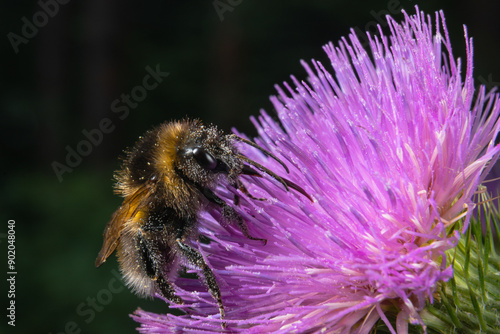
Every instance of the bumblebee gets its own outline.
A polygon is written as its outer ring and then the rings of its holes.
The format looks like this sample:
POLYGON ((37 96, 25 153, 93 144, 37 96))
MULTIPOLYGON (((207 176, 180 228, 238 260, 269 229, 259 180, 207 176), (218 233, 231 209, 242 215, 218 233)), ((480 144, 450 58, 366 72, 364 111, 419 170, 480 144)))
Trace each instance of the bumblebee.
POLYGON ((267 241, 251 236, 243 220, 232 207, 213 192, 222 178, 226 179, 230 185, 249 195, 239 179, 240 175, 262 176, 258 171, 265 173, 281 183, 287 189, 292 188, 311 199, 304 190, 294 183, 279 176, 272 171, 241 154, 235 147, 235 142, 243 142, 260 150, 277 161, 288 171, 286 165, 269 152, 252 142, 232 134, 225 134, 214 126, 205 126, 195 119, 162 124, 145 134, 126 155, 121 168, 115 174, 115 192, 124 198, 122 205, 114 212, 103 233, 104 241, 95 263, 96 267, 101 266, 112 253, 117 250, 119 264, 126 283, 139 296, 153 296, 156 292, 176 304, 182 304, 183 300, 177 296, 171 283, 176 276, 182 259, 202 271, 208 290, 217 302, 222 320, 224 316, 224 309, 218 284, 213 273, 198 250, 186 244, 186 240, 197 237, 196 228, 199 213, 211 205, 222 209, 222 216, 231 222, 236 222, 244 235, 253 240, 267 241))

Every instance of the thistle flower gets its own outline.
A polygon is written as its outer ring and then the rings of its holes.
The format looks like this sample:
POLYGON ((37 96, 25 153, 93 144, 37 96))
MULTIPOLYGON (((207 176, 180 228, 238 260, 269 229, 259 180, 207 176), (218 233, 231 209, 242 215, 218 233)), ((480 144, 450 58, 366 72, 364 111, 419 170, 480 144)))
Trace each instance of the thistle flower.
MULTIPOLYGON (((353 32, 336 45, 329 44, 324 47, 333 68, 334 77, 320 62, 302 63, 309 77, 308 82, 300 82, 292 76, 293 88, 288 82, 277 88, 278 96, 270 98, 279 116, 279 124, 263 110, 258 119, 252 119, 259 133, 255 141, 287 163, 291 172, 286 177, 298 184, 315 199, 313 203, 299 194, 283 191, 272 179, 245 177, 245 184, 251 195, 267 199, 258 202, 224 184, 218 190, 218 195, 231 204, 236 193, 242 200, 234 207, 246 221, 252 235, 267 239, 267 245, 245 238, 236 226, 222 223, 218 210, 202 213, 200 232, 211 240, 207 243, 193 243, 203 254, 217 277, 226 311, 226 329, 222 329, 217 306, 200 280, 191 278, 177 278, 177 292, 187 304, 171 306, 186 311, 185 315, 158 315, 139 310, 132 317, 141 324, 140 332, 322 333, 367 333, 381 320, 392 333, 406 333, 409 323, 426 326, 420 314, 426 305, 434 303, 437 286, 453 277, 453 268, 445 252, 456 246, 462 233, 467 229, 474 206, 472 196, 500 153, 500 147, 493 144, 499 129, 500 106, 498 96, 480 87, 474 103, 474 87, 472 75, 472 44, 466 34, 466 67, 464 81, 461 76, 461 62, 453 57, 443 13, 436 13, 435 22, 417 9, 417 13, 398 23, 390 17, 386 18, 391 35, 368 36, 370 51, 366 51, 353 32)), ((275 171, 281 168, 254 148, 241 147, 245 155, 275 171)))

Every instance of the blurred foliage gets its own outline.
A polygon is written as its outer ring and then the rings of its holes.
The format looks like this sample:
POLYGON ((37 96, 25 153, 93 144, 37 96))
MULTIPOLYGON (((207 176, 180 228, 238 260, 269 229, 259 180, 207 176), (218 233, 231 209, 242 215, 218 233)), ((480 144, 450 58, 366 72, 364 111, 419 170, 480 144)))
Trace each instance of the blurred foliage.
MULTIPOLYGON (((121 201, 112 193, 112 174, 119 164, 117 158, 125 147, 132 145, 138 136, 155 124, 185 116, 198 117, 229 131, 233 126, 251 135, 256 135, 247 117, 257 114, 261 107, 273 112, 267 96, 274 94, 273 84, 288 80, 290 74, 306 79, 298 60, 314 58, 329 63, 320 46, 348 34, 350 27, 357 27, 356 31, 373 30, 377 20, 401 7, 413 14, 414 1, 289 1, 285 2, 243 1, 219 16, 212 1, 148 1, 140 2, 91 0, 61 4, 32 37, 15 52, 8 38, 9 32, 22 36, 23 17, 32 23, 33 15, 41 11, 40 3, 52 3, 56 0, 28 1, 7 0, 1 3, 1 30, 5 36, 2 42, 0 76, 0 143, 2 159, 0 215, 4 227, 0 231, 1 253, 6 254, 5 234, 8 218, 16 221, 17 272, 16 291, 16 328, 7 327, 5 318, 0 324, 0 332, 31 333, 133 333, 136 324, 127 316, 138 307, 157 312, 166 312, 165 303, 139 299, 125 288, 120 289, 113 273, 118 268, 114 258, 100 268, 94 269, 94 260, 101 245, 104 226, 121 201), (115 127, 68 173, 62 174, 62 183, 58 180, 51 164, 55 161, 65 164, 68 146, 74 150, 85 138, 82 131, 96 129, 103 118, 109 118, 115 127), (148 66, 158 66, 169 75, 122 120, 112 110, 112 102, 142 84, 148 66), (110 283, 117 292, 110 294, 110 283), (95 309, 95 317, 91 319, 91 309, 95 309)), ((474 36, 476 78, 483 78, 489 86, 500 80, 498 3, 485 2, 451 1, 422 2, 419 7, 429 13, 442 8, 445 12, 456 56, 464 56, 463 23, 469 27, 469 36, 474 36)), ((6 306, 7 299, 3 291, 2 305, 6 306)))

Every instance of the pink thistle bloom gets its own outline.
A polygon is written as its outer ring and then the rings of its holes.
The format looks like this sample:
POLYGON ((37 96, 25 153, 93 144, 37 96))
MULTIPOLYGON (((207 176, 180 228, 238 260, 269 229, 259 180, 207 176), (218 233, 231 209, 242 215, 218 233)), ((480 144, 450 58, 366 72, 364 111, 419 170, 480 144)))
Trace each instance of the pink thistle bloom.
POLYGON ((217 277, 226 311, 226 328, 222 329, 217 305, 200 279, 177 278, 177 294, 187 301, 185 305, 171 306, 186 311, 185 315, 158 315, 139 310, 132 317, 141 324, 139 331, 145 333, 171 332, 290 333, 368 333, 380 319, 395 333, 407 333, 409 322, 425 326, 419 314, 427 301, 433 302, 433 295, 439 282, 448 280, 454 273, 443 252, 454 247, 468 224, 473 207, 472 196, 500 153, 500 148, 494 142, 499 130, 500 103, 496 93, 488 93, 481 87, 474 102, 474 88, 472 74, 472 44, 466 35, 467 61, 464 81, 461 76, 461 61, 453 58, 443 13, 435 13, 435 22, 418 10, 401 23, 387 17, 391 36, 368 37, 371 51, 367 53, 353 32, 335 47, 332 43, 324 47, 333 67, 334 76, 319 62, 303 63, 309 77, 307 84, 292 77, 294 89, 286 82, 271 99, 281 123, 275 121, 263 111, 258 119, 252 119, 259 132, 256 142, 283 160, 291 170, 287 176, 278 163, 250 147, 240 146, 243 153, 299 185, 314 198, 314 202, 293 191, 286 192, 271 178, 244 177, 246 187, 253 196, 267 198, 259 202, 223 184, 217 194, 231 204, 236 193, 241 197, 240 205, 234 207, 246 221, 252 235, 267 239, 267 245, 245 238, 236 226, 220 223, 221 215, 216 209, 201 214, 200 233, 210 239, 209 243, 191 243, 199 248, 217 277))

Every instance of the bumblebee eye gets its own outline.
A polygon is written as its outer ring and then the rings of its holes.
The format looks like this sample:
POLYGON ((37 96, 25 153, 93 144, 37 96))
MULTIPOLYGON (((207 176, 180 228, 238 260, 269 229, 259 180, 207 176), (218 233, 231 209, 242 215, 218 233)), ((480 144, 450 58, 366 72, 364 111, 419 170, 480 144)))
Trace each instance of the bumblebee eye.
POLYGON ((207 170, 213 170, 217 168, 218 163, 216 159, 210 153, 206 152, 203 148, 197 147, 198 148, 194 148, 192 152, 195 159, 201 167, 202 167, 207 170))

